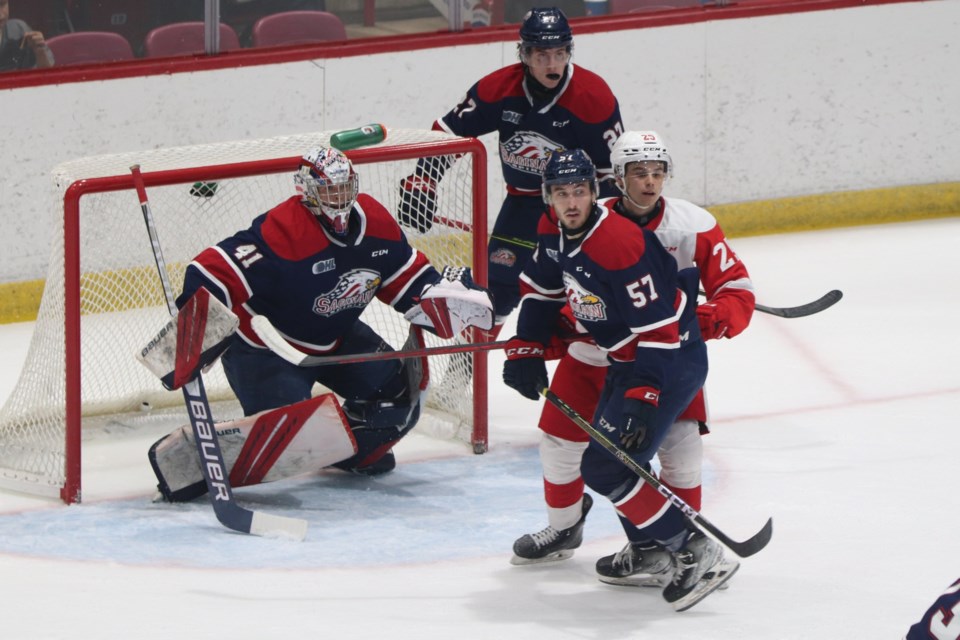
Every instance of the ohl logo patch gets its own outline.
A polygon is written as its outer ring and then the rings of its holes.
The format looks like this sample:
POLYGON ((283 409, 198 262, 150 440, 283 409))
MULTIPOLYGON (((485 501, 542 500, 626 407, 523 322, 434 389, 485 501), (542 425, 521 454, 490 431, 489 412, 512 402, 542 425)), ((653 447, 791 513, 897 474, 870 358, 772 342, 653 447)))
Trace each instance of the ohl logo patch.
POLYGON ((341 275, 336 285, 332 290, 317 297, 314 302, 313 311, 319 315, 328 317, 346 309, 355 308, 362 308, 369 304, 376 293, 382 281, 379 272, 363 269, 355 269, 341 275))
POLYGON ((491 253, 489 258, 492 263, 503 265, 511 268, 516 262, 516 254, 505 248, 500 248, 491 253))
POLYGON ((517 131, 507 140, 501 142, 500 147, 501 158, 503 163, 519 171, 541 175, 545 166, 548 156, 559 148, 557 144, 539 133, 526 131, 517 131))
POLYGON ((565 272, 563 276, 566 297, 574 317, 579 320, 593 322, 607 319, 605 302, 598 296, 585 289, 570 275, 565 272))

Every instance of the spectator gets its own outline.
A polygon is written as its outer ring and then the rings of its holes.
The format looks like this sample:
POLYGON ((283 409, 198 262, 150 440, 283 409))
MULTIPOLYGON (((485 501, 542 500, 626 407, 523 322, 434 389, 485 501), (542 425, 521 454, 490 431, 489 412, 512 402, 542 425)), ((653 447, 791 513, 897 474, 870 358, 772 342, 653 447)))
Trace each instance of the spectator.
POLYGON ((41 32, 33 30, 22 20, 9 18, 10 12, 10 5, 9 0, 0 0, 0 71, 12 71, 37 68, 47 68, 54 65, 54 57, 52 52, 46 45, 44 36, 41 32))

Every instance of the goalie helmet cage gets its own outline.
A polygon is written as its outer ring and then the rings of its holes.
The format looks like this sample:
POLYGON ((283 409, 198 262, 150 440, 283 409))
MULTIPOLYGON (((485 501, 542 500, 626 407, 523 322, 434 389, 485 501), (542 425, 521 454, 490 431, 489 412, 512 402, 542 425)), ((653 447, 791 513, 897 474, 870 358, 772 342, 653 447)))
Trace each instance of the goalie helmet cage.
MULTIPOLYGON (((57 201, 63 203, 62 232, 56 234, 37 320, 22 373, 0 414, 0 486, 32 494, 58 496, 67 504, 81 500, 81 435, 85 426, 160 409, 176 412, 183 404, 179 392, 169 392, 133 357, 169 318, 129 167, 140 164, 171 281, 179 292, 187 264, 203 249, 248 226, 255 217, 295 194, 293 175, 302 155, 311 147, 329 144, 330 131, 265 139, 161 149, 88 158, 62 164, 54 170, 57 201)), ((400 180, 414 171, 417 159, 442 156, 453 162, 437 189, 437 216, 428 232, 405 229, 409 242, 427 255, 435 266, 470 265, 477 283, 486 284, 487 223, 486 214, 486 150, 478 140, 432 131, 397 128, 380 144, 346 152, 357 167, 361 188, 397 214, 400 180)), ((487 353, 479 352, 430 358, 431 386, 418 430, 434 436, 468 441, 477 454, 487 450, 487 353)), ((401 315, 375 299, 361 317, 395 348, 402 346, 410 327, 401 315)), ((211 400, 234 399, 219 362, 204 377, 211 400)), ((483 341, 472 329, 457 341, 464 343, 483 341)), ((428 346, 444 343, 428 333, 428 346)))

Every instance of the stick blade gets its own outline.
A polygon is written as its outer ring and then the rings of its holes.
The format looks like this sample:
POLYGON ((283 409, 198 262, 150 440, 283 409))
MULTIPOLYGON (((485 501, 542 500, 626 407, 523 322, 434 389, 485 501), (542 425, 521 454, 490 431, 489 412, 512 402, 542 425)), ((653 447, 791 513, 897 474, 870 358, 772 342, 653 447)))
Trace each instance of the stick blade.
POLYGON ((753 555, 765 548, 772 538, 772 518, 770 518, 759 532, 747 540, 742 542, 735 541, 724 535, 717 536, 718 540, 737 554, 740 558, 745 558, 753 555))
POLYGON ((251 326, 259 337, 269 349, 282 358, 292 364, 303 367, 304 361, 309 357, 294 348, 284 339, 266 316, 260 315, 254 315, 251 319, 251 326))
POLYGON ((258 512, 254 511, 251 520, 249 534, 270 538, 286 539, 296 541, 303 541, 307 535, 308 524, 306 520, 258 512))
POLYGON ((841 300, 843 296, 842 290, 832 290, 820 298, 809 303, 793 307, 770 307, 759 304, 754 305, 758 311, 783 318, 797 318, 812 315, 823 311, 829 308, 841 300))

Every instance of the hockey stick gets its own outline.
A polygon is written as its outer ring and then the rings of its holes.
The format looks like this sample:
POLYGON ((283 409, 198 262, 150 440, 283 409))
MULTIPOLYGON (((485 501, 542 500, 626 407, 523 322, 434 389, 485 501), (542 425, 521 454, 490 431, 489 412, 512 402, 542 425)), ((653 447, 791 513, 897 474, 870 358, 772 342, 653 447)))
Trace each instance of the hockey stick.
POLYGON ((685 502, 613 442, 603 433, 595 428, 564 401, 544 386, 540 392, 546 399, 617 458, 622 463, 638 475, 689 518, 704 528, 718 540, 741 557, 748 557, 762 550, 769 542, 772 536, 772 518, 768 520, 761 530, 746 541, 740 542, 733 540, 685 502))
POLYGON ((307 367, 408 358, 500 349, 506 347, 507 341, 501 341, 445 345, 420 349, 325 356, 317 356, 306 354, 292 345, 283 338, 267 317, 257 314, 251 320, 251 326, 268 348, 283 359, 297 366, 307 367))
MULTIPOLYGON (((784 318, 796 318, 803 317, 815 314, 825 310, 837 303, 843 296, 842 291, 838 290, 832 290, 815 300, 808 303, 792 307, 772 307, 760 304, 755 305, 755 310, 771 315, 784 318)), ((704 291, 699 291, 700 295, 706 295, 704 291)))
POLYGON ((823 311, 837 303, 844 296, 840 290, 832 290, 820 298, 809 303, 793 307, 771 307, 759 304, 755 305, 756 310, 779 317, 786 318, 797 318, 812 315, 823 311))
MULTIPOLYGON (((237 531, 261 536, 294 538, 301 541, 306 537, 307 520, 272 515, 246 509, 236 503, 214 425, 208 399, 202 379, 202 375, 198 373, 195 378, 183 386, 183 394, 201 464, 201 468, 216 517, 227 528, 237 531)), ((138 164, 130 167, 139 200, 169 313, 173 317, 177 316, 177 310, 160 245, 155 222, 147 196, 143 177, 138 164)))

